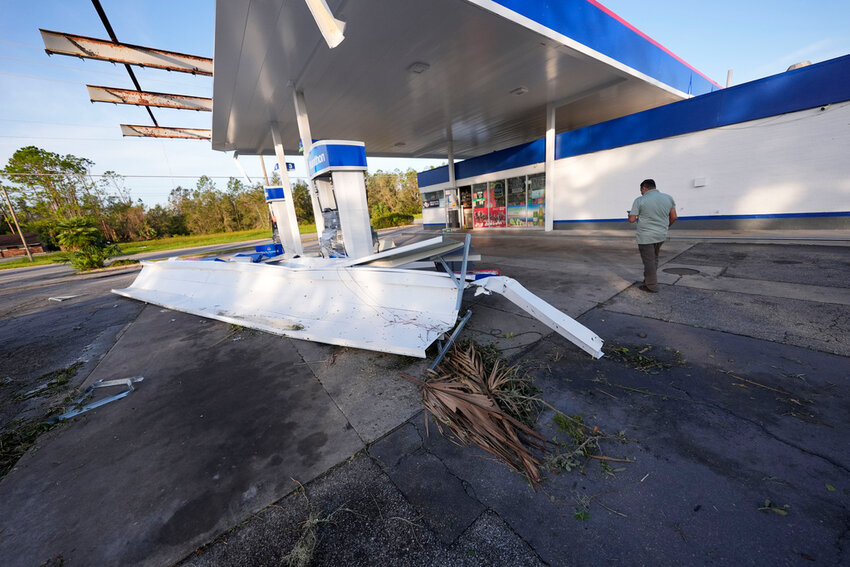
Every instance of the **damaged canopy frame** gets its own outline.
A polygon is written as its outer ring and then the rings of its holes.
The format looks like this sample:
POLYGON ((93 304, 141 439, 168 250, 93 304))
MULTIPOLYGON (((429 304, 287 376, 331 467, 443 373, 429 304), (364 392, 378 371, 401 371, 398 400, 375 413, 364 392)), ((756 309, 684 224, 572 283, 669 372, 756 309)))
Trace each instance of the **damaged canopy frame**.
POLYGON ((440 345, 437 364, 470 317, 469 312, 458 322, 463 292, 468 286, 476 286, 485 293, 499 293, 596 358, 601 356, 602 340, 589 330, 527 290, 511 278, 493 276, 471 282, 467 281, 470 239, 468 234, 462 243, 442 236, 359 258, 294 257, 260 263, 192 261, 173 259, 157 262, 144 262, 142 271, 130 287, 112 291, 117 294, 168 308, 297 339, 424 358, 428 347, 455 328, 447 343, 440 345), (424 261, 442 266, 446 271, 411 269, 424 261), (462 247, 460 273, 451 271, 446 260, 453 261, 462 247))

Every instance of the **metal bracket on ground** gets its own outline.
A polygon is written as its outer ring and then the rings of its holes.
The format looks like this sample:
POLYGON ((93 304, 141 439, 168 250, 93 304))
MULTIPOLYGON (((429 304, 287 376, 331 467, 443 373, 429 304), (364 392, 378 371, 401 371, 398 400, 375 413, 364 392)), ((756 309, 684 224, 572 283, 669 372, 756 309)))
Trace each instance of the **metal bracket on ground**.
POLYGON ((142 381, 145 377, 139 376, 129 378, 110 380, 106 381, 102 380, 98 380, 86 389, 75 404, 75 408, 48 421, 48 423, 54 423, 65 420, 117 400, 125 397, 131 393, 134 389, 133 383, 142 381), (89 397, 96 389, 109 387, 124 386, 127 388, 120 392, 111 396, 82 405, 83 401, 89 397))

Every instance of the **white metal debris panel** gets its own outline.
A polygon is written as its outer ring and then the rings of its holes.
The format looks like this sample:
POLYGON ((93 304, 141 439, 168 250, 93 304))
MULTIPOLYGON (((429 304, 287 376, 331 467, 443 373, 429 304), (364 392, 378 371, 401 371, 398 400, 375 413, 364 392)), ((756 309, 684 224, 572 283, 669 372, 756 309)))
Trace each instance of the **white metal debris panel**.
POLYGON ((340 262, 312 262, 300 267, 248 263, 169 260, 158 262, 142 262, 143 270, 130 287, 112 291, 120 295, 176 310, 293 338, 424 358, 426 348, 442 334, 454 327, 457 317, 456 302, 459 290, 450 275, 444 273, 362 267, 347 268, 340 262))
POLYGON ((273 153, 269 121, 279 122, 286 151, 295 153, 300 146, 292 96, 293 88, 305 93, 313 137, 364 140, 370 156, 443 157, 447 154, 447 130, 451 130, 456 158, 464 158, 538 139, 545 133, 546 104, 563 105, 558 113, 557 131, 580 127, 679 100, 691 92, 698 94, 715 86, 675 56, 594 2, 586 0, 438 0, 416 1, 376 0, 327 0, 334 17, 345 22, 344 41, 332 50, 327 47, 304 0, 217 0, 216 13, 212 146, 218 150, 237 150, 242 154, 273 153))

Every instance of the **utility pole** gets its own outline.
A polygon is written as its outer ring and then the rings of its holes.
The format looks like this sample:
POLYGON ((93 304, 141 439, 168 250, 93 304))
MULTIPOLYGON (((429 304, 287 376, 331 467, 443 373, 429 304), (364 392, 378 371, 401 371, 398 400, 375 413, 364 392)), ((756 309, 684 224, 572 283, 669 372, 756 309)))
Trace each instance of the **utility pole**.
POLYGON ((20 237, 23 245, 25 249, 30 262, 34 261, 30 250, 27 244, 24 236, 19 225, 18 221, 10 200, 6 191, 6 186, 0 185, 7 204, 10 211, 11 215, 20 237))

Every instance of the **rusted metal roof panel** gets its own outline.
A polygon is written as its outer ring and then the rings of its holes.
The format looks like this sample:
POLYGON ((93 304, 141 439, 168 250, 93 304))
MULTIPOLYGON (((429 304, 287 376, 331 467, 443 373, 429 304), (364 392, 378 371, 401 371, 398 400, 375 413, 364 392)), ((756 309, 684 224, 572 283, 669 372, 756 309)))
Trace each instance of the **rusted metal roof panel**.
POLYGON ((213 59, 134 45, 46 30, 40 30, 47 54, 59 54, 155 68, 173 71, 212 76, 213 70, 213 59))
POLYGON ((119 104, 123 104, 203 111, 212 111, 212 98, 145 91, 140 91, 109 87, 86 85, 92 102, 103 102, 119 104))
POLYGON ((174 138, 189 139, 210 140, 211 136, 211 129, 205 129, 166 127, 157 127, 141 125, 132 125, 122 124, 121 128, 123 136, 174 138))

